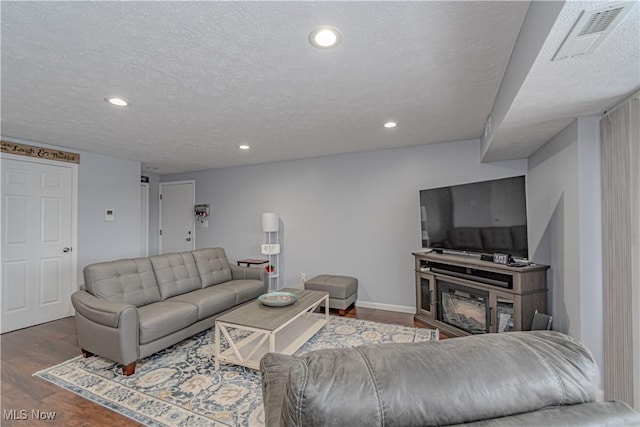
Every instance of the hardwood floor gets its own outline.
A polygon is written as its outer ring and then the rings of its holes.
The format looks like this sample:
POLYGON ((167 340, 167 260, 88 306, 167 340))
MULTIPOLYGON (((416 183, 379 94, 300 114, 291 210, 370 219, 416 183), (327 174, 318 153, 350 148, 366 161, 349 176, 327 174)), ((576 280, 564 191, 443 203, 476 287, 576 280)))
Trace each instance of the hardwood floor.
MULTIPOLYGON (((75 427, 80 426, 135 426, 139 424, 110 410, 89 401, 37 377, 32 376, 34 373, 80 355, 80 350, 78 346, 74 319, 71 317, 0 335, 1 377, 1 402, 2 416, 0 426, 34 426, 38 425, 75 427), (46 421, 32 419, 32 411, 38 410, 43 413, 55 412, 55 419, 46 421), (27 419, 20 419, 24 414, 27 419)), ((423 326, 414 323, 412 314, 353 307, 347 311, 346 317, 411 326, 423 326)))
POLYGON ((76 427, 77 426, 135 426, 139 424, 114 412, 39 378, 32 376, 36 372, 80 355, 80 349, 78 345, 74 317, 64 319, 0 335, 1 365, 1 389, 2 399, 1 403, 2 415, 0 422, 1 426, 28 426, 43 425, 76 427), (39 421, 31 417, 34 410, 44 412, 55 412, 54 421, 39 421), (20 419, 22 415, 26 416, 25 420, 20 419))

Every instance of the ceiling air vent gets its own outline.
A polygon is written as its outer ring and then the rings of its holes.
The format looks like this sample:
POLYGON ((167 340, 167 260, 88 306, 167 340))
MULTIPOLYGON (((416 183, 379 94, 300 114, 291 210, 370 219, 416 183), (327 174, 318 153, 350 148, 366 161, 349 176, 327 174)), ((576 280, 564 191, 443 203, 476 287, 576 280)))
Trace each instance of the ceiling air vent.
POLYGON ((604 40, 607 36, 622 20, 631 9, 635 2, 619 2, 595 9, 583 11, 571 31, 567 36, 552 60, 557 60, 573 56, 580 55, 594 51, 604 40))

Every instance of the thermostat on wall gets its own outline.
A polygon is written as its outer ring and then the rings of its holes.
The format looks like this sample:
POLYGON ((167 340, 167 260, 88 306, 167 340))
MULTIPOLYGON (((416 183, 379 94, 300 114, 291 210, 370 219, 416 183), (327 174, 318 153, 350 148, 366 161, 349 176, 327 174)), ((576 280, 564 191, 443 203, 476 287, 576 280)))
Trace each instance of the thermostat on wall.
POLYGON ((115 211, 112 209, 105 209, 105 221, 114 221, 115 217, 115 211))

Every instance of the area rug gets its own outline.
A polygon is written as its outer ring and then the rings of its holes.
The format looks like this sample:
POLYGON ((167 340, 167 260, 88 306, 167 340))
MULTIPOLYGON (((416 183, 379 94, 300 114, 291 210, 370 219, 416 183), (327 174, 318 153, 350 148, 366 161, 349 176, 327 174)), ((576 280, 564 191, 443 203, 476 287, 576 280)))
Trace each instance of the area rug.
MULTIPOLYGON (((212 328, 143 360, 138 361, 135 374, 129 377, 122 376, 120 365, 95 355, 86 359, 80 356, 53 367, 33 374, 106 407, 147 426, 264 426, 260 371, 228 364, 221 364, 220 371, 214 371, 214 332, 212 328)), ((331 316, 329 324, 310 339, 296 354, 301 354, 315 349, 351 347, 366 344, 392 342, 418 342, 438 339, 438 331, 331 316)), ((228 347, 224 339, 220 346, 224 349, 228 347)))

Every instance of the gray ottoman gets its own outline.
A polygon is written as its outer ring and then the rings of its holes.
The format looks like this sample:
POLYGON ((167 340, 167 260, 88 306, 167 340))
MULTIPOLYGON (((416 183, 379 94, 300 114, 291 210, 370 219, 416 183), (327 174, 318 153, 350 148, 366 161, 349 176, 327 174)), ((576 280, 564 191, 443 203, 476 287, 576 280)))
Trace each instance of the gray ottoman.
POLYGON ((339 315, 343 316, 346 312, 347 308, 357 300, 357 292, 358 282, 357 278, 347 276, 335 275, 325 275, 317 276, 305 282, 305 289, 311 290, 324 291, 329 293, 329 307, 335 309, 339 309, 339 315))

